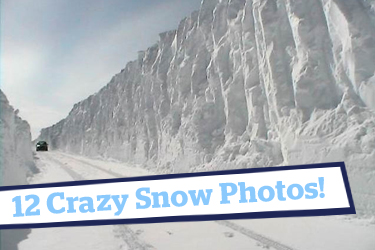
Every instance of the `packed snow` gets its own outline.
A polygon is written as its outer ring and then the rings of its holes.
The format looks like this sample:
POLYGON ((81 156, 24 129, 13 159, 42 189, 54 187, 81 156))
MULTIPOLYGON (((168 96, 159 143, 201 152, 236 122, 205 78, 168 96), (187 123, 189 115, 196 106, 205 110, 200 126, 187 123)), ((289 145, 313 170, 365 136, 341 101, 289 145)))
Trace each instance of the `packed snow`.
MULTIPOLYGON (((73 250, 90 249, 96 250, 109 249, 161 249, 165 250, 174 249, 213 249, 217 250, 226 249, 252 249, 257 250, 264 249, 281 250, 304 249, 308 250, 325 249, 331 249, 350 250, 354 249, 371 250, 375 244, 375 227, 337 217, 307 217, 305 218, 287 218, 252 220, 246 220, 166 223, 131 225, 116 225, 89 227, 69 227, 38 229, 33 229, 27 240, 22 241, 19 245, 19 250, 39 250, 46 249, 50 250, 67 249, 73 250)), ((113 161, 92 159, 56 151, 38 153, 36 162, 40 172, 29 181, 33 184, 80 180, 127 177, 132 176, 152 175, 156 173, 132 165, 113 161)))

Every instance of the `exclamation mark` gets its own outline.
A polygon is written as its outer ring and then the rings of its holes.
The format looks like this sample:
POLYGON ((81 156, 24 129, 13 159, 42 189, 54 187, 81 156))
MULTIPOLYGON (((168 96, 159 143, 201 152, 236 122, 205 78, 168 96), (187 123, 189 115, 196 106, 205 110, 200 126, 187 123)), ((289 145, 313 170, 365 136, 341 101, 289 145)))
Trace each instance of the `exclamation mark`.
POLYGON ((324 187, 324 177, 319 177, 318 180, 319 178, 319 183, 321 194, 320 192, 320 197, 323 198, 325 197, 325 194, 323 193, 324 187))

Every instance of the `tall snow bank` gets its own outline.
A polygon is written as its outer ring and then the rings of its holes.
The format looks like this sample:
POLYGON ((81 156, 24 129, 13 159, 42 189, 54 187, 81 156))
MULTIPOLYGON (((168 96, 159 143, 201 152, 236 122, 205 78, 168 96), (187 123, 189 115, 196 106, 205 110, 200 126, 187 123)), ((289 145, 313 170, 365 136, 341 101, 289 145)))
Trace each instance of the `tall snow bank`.
POLYGON ((4 93, 0 90, 0 109, 1 111, 0 116, 1 120, 0 127, 0 138, 1 152, 0 150, 2 185, 4 186, 19 185, 27 184, 27 176, 29 176, 35 168, 32 151, 30 127, 29 124, 18 116, 18 111, 13 108, 9 103, 4 93))
POLYGON ((375 127, 374 123, 375 97, 375 27, 373 1, 358 0, 348 1, 338 0, 302 1, 278 0, 274 1, 252 0, 204 0, 200 9, 181 21, 177 30, 162 33, 157 44, 139 53, 138 59, 130 63, 100 91, 74 106, 68 117, 51 127, 42 130, 40 138, 49 141, 51 146, 68 152, 116 159, 143 164, 167 173, 207 170, 222 168, 247 168, 329 161, 346 161, 357 210, 364 215, 375 215, 375 173, 373 163, 375 159, 375 127))
MULTIPOLYGON (((0 170, 0 185, 6 186, 27 184, 27 177, 36 170, 33 160, 31 145, 31 136, 29 124, 18 116, 18 111, 13 108, 9 103, 4 93, 0 90, 0 170)), ((0 249, 5 250, 17 250, 17 244, 22 240, 26 238, 30 230, 0 230, 0 249)))

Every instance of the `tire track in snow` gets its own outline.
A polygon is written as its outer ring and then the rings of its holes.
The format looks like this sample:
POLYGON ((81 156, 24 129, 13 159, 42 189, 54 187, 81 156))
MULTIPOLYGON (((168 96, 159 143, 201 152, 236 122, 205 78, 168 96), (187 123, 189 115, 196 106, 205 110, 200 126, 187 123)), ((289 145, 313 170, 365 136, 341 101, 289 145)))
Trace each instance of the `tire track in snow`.
POLYGON ((242 234, 259 242, 265 245, 265 246, 272 247, 278 250, 297 250, 295 249, 290 247, 259 234, 254 232, 255 231, 250 230, 232 222, 223 220, 224 221, 214 221, 220 225, 227 227, 242 234))
MULTIPOLYGON (((213 221, 216 223, 222 226, 224 226, 242 234, 262 244, 267 246, 272 247, 277 250, 296 250, 296 249, 273 240, 265 236, 259 234, 253 231, 232 222, 228 221, 213 221)), ((112 175, 119 178, 128 177, 123 175, 122 175, 95 165, 90 163, 83 160, 77 159, 71 156, 64 154, 60 154, 63 155, 63 156, 84 164, 107 173, 108 174, 112 175)), ((131 232, 126 234, 134 234, 135 238, 137 236, 128 228, 131 232)))
POLYGON ((83 160, 75 158, 71 156, 64 154, 58 154, 64 157, 66 157, 78 162, 80 162, 84 164, 94 168, 96 169, 104 172, 115 177, 122 178, 126 177, 126 176, 119 174, 110 170, 108 170, 93 164, 83 160))
POLYGON ((45 155, 39 159, 43 161, 51 162, 60 167, 74 180, 76 181, 85 180, 85 178, 81 176, 81 175, 76 172, 72 170, 63 163, 55 159, 45 155), (43 158, 45 159, 42 160, 42 158, 43 158), (47 157, 44 157, 45 156, 47 157))
MULTIPOLYGON (((127 246, 126 250, 146 250, 155 249, 153 246, 140 240, 137 236, 128 226, 124 225, 114 225, 114 226, 119 228, 113 231, 117 234, 114 236, 122 238, 125 242, 127 246)), ((44 161, 51 162, 57 165, 63 169, 73 180, 78 181, 82 180, 86 180, 85 178, 81 176, 81 175, 70 168, 64 163, 51 157, 52 156, 43 155, 45 156, 41 157, 44 161)))

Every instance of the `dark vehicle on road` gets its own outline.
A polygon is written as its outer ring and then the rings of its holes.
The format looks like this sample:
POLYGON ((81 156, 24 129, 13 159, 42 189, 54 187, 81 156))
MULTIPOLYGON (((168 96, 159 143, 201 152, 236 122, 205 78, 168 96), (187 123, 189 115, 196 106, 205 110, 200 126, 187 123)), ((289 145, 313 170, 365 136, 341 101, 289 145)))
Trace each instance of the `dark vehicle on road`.
POLYGON ((48 151, 48 146, 47 142, 43 141, 39 141, 36 145, 36 151, 48 151))

